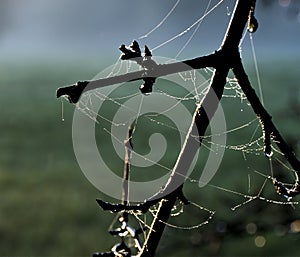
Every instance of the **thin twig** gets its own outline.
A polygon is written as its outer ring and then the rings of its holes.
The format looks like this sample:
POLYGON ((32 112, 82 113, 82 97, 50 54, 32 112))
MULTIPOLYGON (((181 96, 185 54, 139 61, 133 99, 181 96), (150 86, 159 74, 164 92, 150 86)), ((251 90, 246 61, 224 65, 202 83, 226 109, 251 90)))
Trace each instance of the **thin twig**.
POLYGON ((122 204, 126 205, 128 204, 129 194, 129 186, 130 168, 130 162, 132 147, 132 132, 133 130, 130 126, 128 130, 128 135, 126 140, 124 141, 125 145, 125 158, 124 162, 123 181, 123 185, 122 200, 122 204))

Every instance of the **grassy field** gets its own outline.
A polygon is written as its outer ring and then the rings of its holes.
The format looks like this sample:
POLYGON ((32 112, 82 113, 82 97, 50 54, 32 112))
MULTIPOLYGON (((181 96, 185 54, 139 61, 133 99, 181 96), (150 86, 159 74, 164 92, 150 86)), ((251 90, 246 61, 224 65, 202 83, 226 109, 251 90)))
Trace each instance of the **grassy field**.
MULTIPOLYGON (((55 98, 55 90, 60 86, 69 84, 79 80, 90 79, 103 68, 83 61, 75 63, 46 63, 9 62, 0 64, 0 107, 1 111, 0 126, 1 131, 0 144, 0 256, 90 256, 94 251, 109 250, 115 241, 106 231, 115 215, 102 212, 96 204, 96 198, 106 197, 89 183, 78 166, 72 148, 72 114, 75 107, 64 103, 64 123, 61 116, 61 101, 55 98)), ((299 256, 299 234, 292 231, 290 223, 299 218, 299 208, 267 203, 263 201, 256 200, 234 211, 230 208, 248 199, 209 186, 202 189, 188 182, 185 189, 188 198, 202 206, 216 211, 214 218, 206 225, 194 230, 167 229, 160 246, 160 256, 299 256), (258 236, 263 236, 266 241, 263 247, 257 247, 258 236), (254 222, 258 229, 252 233, 246 226, 254 222)), ((299 73, 299 61, 287 60, 278 62, 280 66, 274 66, 274 60, 261 63, 260 70, 264 93, 265 104, 283 135, 300 156, 299 135, 300 100, 299 73)), ((264 181, 263 177, 255 174, 254 169, 269 175, 269 162, 260 156, 250 156, 246 162, 240 152, 227 151, 220 169, 211 184, 247 194, 249 173, 251 177, 251 193, 257 194, 264 181)), ((229 129, 250 120, 253 115, 240 100, 233 100, 229 98, 223 101, 229 129)), ((204 221, 207 217, 207 213, 192 207, 187 207, 183 215, 170 221, 175 224, 192 225, 204 221)), ((285 200, 276 196, 270 181, 263 192, 267 198, 285 200)), ((231 143, 246 143, 240 134, 229 135, 231 143)), ((250 64, 250 79, 255 82, 253 69, 250 64)), ((287 171, 279 168, 276 174, 287 171)), ((247 140, 252 136, 250 131, 246 136, 247 140)))

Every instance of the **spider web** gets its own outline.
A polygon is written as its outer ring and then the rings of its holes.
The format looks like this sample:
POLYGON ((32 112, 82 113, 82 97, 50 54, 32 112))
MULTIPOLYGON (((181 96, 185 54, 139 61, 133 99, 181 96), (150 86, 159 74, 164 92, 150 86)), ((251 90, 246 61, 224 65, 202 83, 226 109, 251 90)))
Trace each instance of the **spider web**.
MULTIPOLYGON (((186 195, 192 204, 186 206, 178 202, 174 207, 170 220, 166 225, 177 230, 195 230, 211 222, 218 211, 216 205, 212 203, 212 198, 202 196, 209 193, 217 197, 222 195, 222 199, 226 199, 226 207, 234 213, 251 206, 256 203, 261 202, 267 205, 277 205, 289 207, 295 207, 299 202, 290 201, 276 195, 272 182, 276 178, 289 177, 292 182, 294 171, 287 164, 281 152, 276 146, 272 145, 273 154, 265 158, 263 150, 263 136, 259 122, 239 85, 233 76, 229 74, 221 103, 225 113, 228 128, 225 132, 228 139, 226 145, 213 143, 211 132, 208 130, 201 144, 201 157, 197 161, 194 174, 185 178, 186 195), (203 159, 211 152, 221 148, 225 149, 225 159, 230 163, 231 171, 228 171, 228 164, 220 167, 216 177, 204 188, 199 189, 199 172, 203 166, 203 159), (226 179, 224 174, 226 168, 226 179)), ((192 113, 206 94, 214 69, 207 69, 202 70, 202 75, 207 79, 200 85, 195 71, 177 74, 191 91, 181 90, 168 86, 164 79, 157 79, 154 86, 154 92, 166 98, 172 99, 177 102, 161 113, 148 113, 141 115, 141 110, 146 98, 151 98, 151 95, 147 96, 142 95, 138 89, 140 82, 131 82, 115 91, 103 89, 97 89, 84 93, 76 107, 89 118, 96 123, 96 137, 100 144, 109 143, 102 138, 109 138, 124 148, 125 134, 120 135, 115 133, 113 128, 133 126, 132 138, 134 146, 132 156, 145 164, 140 167, 133 165, 130 175, 131 179, 139 181, 143 180, 154 179, 171 171, 181 148, 182 144, 171 144, 171 148, 176 149, 171 151, 162 159, 157 159, 147 153, 149 147, 147 138, 154 133, 162 133, 169 141, 175 138, 166 136, 177 132, 186 136, 188 132, 181 130, 170 120, 163 117, 172 109, 176 110, 178 105, 183 105, 192 113), (126 120, 119 122, 114 122, 114 111, 123 108, 130 114, 126 120), (138 97, 140 102, 135 109, 124 103, 134 97, 138 97), (93 106, 95 100, 103 103, 101 108, 98 112, 93 106)), ((187 47, 191 45, 195 36, 199 33, 207 17, 215 15, 216 9, 222 9, 224 17, 231 16, 233 7, 231 2, 223 0, 219 1, 207 0, 204 5, 204 10, 197 19, 184 29, 151 49, 153 54, 160 48, 171 46, 175 40, 186 38, 184 44, 179 48, 174 56, 175 59, 181 55, 187 47)), ((254 35, 245 32, 240 47, 242 54, 246 46, 251 50, 255 77, 253 84, 258 90, 261 102, 264 104, 263 88, 256 56, 254 35)), ((141 69, 132 62, 118 60, 106 73, 107 78, 141 69)), ((151 29, 139 38, 146 42, 153 34, 158 32, 172 15, 185 2, 177 0, 164 17, 151 29)), ((158 211, 159 206, 153 206, 148 214, 131 212, 139 226, 151 230, 150 222, 155 216, 158 211)), ((116 155, 112 157, 113 148, 107 147, 106 154, 112 168, 120 177, 123 166, 122 158, 116 155)))

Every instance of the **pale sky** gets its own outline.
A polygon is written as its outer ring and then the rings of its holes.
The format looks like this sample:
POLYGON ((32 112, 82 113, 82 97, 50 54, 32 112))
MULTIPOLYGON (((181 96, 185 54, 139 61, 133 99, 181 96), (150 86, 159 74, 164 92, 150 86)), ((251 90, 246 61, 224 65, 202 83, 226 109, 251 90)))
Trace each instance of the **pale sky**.
MULTIPOLYGON (((60 56, 69 55, 79 56, 92 55, 110 54, 114 57, 119 55, 118 46, 123 43, 128 44, 133 40, 148 32, 160 22, 175 4, 176 0, 153 1, 130 0, 128 1, 104 0, 75 1, 71 0, 0 0, 0 55, 5 56, 17 55, 33 57, 38 56, 56 55, 60 56)), ((256 15, 260 24, 259 30, 254 34, 257 46, 265 49, 265 51, 276 50, 282 48, 299 50, 300 40, 300 14, 298 6, 292 9, 290 7, 292 0, 278 0, 278 3, 268 8, 262 8, 261 4, 257 5, 256 15)), ((209 15, 204 20, 188 46, 182 53, 183 58, 191 55, 195 49, 203 52, 216 50, 221 42, 230 17, 226 14, 232 12, 234 1, 230 0, 225 1, 209 15)), ((182 0, 176 7, 174 11, 159 28, 145 39, 139 41, 143 44, 147 44, 151 48, 155 47, 181 32, 203 15, 208 1, 202 1, 182 0)), ((195 27, 186 34, 158 49, 156 54, 174 57, 192 34, 195 27)), ((209 8, 213 7, 218 1, 214 0, 209 8)))

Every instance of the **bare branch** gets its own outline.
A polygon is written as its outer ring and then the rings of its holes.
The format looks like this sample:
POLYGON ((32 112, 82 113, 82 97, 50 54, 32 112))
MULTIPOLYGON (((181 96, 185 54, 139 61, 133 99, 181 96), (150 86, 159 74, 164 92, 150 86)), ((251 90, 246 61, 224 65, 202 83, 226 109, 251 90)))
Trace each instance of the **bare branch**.
POLYGON ((146 70, 146 69, 117 76, 99 79, 100 80, 88 81, 82 81, 78 82, 74 85, 58 88, 56 94, 58 98, 62 96, 67 96, 71 104, 72 103, 77 103, 82 93, 91 90, 116 84, 146 79, 147 78, 156 78, 176 73, 194 69, 199 69, 209 67, 214 67, 222 64, 223 61, 217 53, 216 53, 205 56, 192 59, 181 62, 177 62, 169 64, 159 64, 151 70, 146 70))
POLYGON ((290 188, 286 188, 283 184, 277 181, 273 181, 273 182, 277 189, 277 192, 288 198, 292 197, 300 193, 300 184, 299 177, 300 167, 300 163, 293 152, 283 138, 280 133, 277 129, 273 122, 270 114, 266 110, 261 103, 253 88, 252 88, 248 78, 242 65, 241 60, 233 67, 233 71, 236 78, 258 118, 259 118, 264 135, 265 147, 265 153, 267 156, 271 155, 270 138, 272 138, 291 166, 295 171, 295 182, 294 186, 290 188))
POLYGON ((237 80, 253 109, 260 121, 264 137, 265 151, 266 156, 271 156, 271 144, 272 139, 277 145, 295 171, 295 184, 290 188, 273 178, 273 182, 276 191, 289 199, 300 193, 300 183, 299 179, 300 163, 283 138, 273 123, 271 117, 261 103, 250 83, 242 63, 239 51, 239 44, 246 26, 251 34, 256 31, 258 24, 254 16, 256 0, 237 0, 235 10, 219 50, 209 55, 171 64, 155 64, 150 67, 147 63, 151 58, 152 54, 146 46, 143 58, 141 51, 136 41, 129 48, 123 45, 119 48, 123 53, 122 59, 129 59, 136 58, 136 62, 143 67, 143 70, 122 75, 91 81, 83 81, 71 86, 57 89, 57 98, 66 95, 71 103, 77 103, 83 92, 90 90, 115 84, 139 80, 145 80, 144 88, 140 88, 143 93, 151 92, 155 79, 167 75, 184 71, 209 67, 215 68, 208 92, 202 102, 195 110, 190 128, 178 158, 168 181, 164 188, 154 196, 141 204, 129 206, 127 201, 128 193, 129 167, 130 145, 129 138, 126 142, 126 153, 124 175, 123 204, 113 204, 97 199, 98 204, 105 210, 116 212, 138 211, 147 212, 152 205, 159 204, 159 209, 155 216, 149 233, 138 256, 154 256, 161 237, 173 207, 177 199, 181 200, 184 204, 188 204, 188 200, 183 195, 182 190, 187 174, 188 168, 201 144, 201 140, 205 133, 222 97, 227 76, 230 69, 232 69, 237 80), (198 141, 191 135, 199 135, 198 141))
MULTIPOLYGON (((215 70, 209 90, 202 103, 196 110, 195 112, 190 130, 183 148, 178 158, 169 180, 162 194, 171 194, 175 189, 182 190, 182 186, 186 177, 186 173, 189 168, 185 166, 193 159, 197 149, 195 146, 196 140, 191 135, 195 134, 193 130, 197 129, 201 140, 201 136, 203 136, 209 124, 209 122, 218 107, 219 101, 221 99, 226 81, 227 75, 229 71, 231 62, 239 60, 235 57, 239 56, 238 47, 240 41, 242 37, 243 31, 247 21, 251 6, 254 6, 252 1, 239 0, 237 3, 234 14, 224 38, 220 53, 224 61, 222 65, 218 65, 217 69, 215 70)), ((167 222, 176 199, 174 198, 168 198, 167 202, 163 203, 157 215, 159 217, 154 222, 153 226, 154 232, 148 232, 153 234, 148 240, 148 249, 140 256, 154 256, 157 247, 165 226, 164 222, 167 222)))

